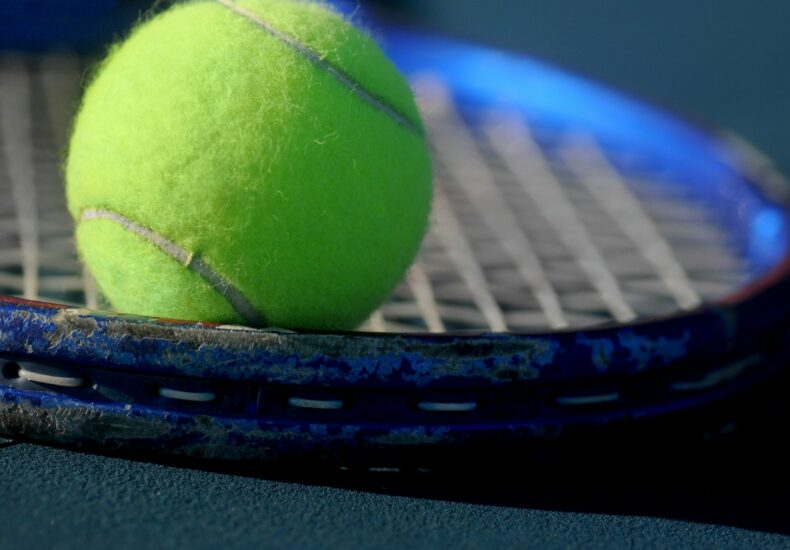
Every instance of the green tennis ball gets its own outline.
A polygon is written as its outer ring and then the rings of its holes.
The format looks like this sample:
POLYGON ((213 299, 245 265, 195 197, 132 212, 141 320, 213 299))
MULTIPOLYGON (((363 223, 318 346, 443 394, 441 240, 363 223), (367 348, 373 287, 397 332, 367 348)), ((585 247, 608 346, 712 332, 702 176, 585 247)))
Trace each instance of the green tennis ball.
POLYGON ((88 88, 75 123, 66 169, 68 207, 76 222, 77 247, 105 296, 119 311, 170 318, 316 329, 346 329, 356 327, 386 298, 413 260, 426 229, 431 200, 431 165, 421 121, 407 83, 370 38, 322 4, 279 0, 219 0, 180 4, 138 27, 127 41, 113 49, 88 88))

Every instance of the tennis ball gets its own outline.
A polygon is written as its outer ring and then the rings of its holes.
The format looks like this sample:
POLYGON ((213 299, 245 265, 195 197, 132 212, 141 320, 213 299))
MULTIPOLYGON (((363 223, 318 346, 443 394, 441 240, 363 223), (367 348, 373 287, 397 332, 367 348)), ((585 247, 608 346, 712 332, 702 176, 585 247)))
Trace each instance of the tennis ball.
POLYGON ((279 0, 222 0, 181 3, 138 27, 124 43, 113 48, 89 85, 74 124, 66 170, 68 208, 75 220, 78 251, 114 308, 129 313, 181 319, 311 329, 348 329, 357 326, 387 297, 414 258, 426 229, 431 199, 431 167, 423 126, 406 82, 371 39, 322 4, 279 0))

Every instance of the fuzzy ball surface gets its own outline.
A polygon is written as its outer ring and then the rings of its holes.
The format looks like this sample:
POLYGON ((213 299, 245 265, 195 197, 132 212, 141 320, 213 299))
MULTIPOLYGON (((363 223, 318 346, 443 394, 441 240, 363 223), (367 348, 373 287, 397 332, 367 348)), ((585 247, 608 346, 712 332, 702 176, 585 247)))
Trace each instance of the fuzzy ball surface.
POLYGON ((431 198, 431 164, 420 117, 407 83, 370 37, 321 4, 281 0, 212 0, 179 4, 138 27, 124 43, 113 48, 87 89, 74 125, 66 168, 68 207, 76 222, 77 247, 105 296, 121 312, 169 318, 304 329, 353 329, 385 299, 413 261, 427 227, 431 198))

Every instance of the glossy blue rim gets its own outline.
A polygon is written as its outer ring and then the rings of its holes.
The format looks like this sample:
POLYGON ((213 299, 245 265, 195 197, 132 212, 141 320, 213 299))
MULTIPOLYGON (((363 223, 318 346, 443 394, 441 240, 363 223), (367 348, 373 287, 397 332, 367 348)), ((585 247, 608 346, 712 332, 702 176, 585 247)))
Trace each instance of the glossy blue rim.
POLYGON ((725 227, 730 227, 750 265, 752 276, 757 278, 777 267, 790 254, 790 226, 787 209, 787 197, 768 197, 759 187, 744 177, 743 161, 736 151, 711 137, 708 133, 654 107, 558 68, 525 56, 404 30, 391 30, 384 34, 384 45, 392 60, 407 76, 434 72, 447 82, 461 105, 487 107, 494 103, 519 112, 531 123, 589 133, 616 147, 631 149, 672 170, 674 177, 667 179, 667 185, 676 180, 684 185, 694 182, 695 193, 708 202, 725 227))

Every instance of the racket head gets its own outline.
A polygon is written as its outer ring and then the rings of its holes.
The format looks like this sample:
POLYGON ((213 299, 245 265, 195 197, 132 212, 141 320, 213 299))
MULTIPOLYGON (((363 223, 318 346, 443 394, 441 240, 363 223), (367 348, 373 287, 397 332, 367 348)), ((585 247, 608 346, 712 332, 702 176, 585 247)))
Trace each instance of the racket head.
MULTIPOLYGON (((534 60, 418 34, 391 31, 386 38, 392 58, 413 79, 432 134, 437 170, 436 220, 414 272, 365 328, 353 333, 292 332, 153 319, 0 296, 0 432, 34 440, 112 450, 233 460, 353 459, 404 463, 451 456, 459 448, 488 452, 493 446, 559 447, 607 433, 617 439, 654 425, 668 437, 709 432, 713 409, 771 378, 783 364, 787 297, 788 209, 784 183, 758 155, 633 100, 534 60), (527 245, 532 266, 516 251, 527 245)), ((81 277, 69 239, 60 239, 52 273, 40 262, 49 252, 43 226, 31 229, 21 212, 55 212, 54 241, 72 231, 62 204, 57 170, 38 163, 38 181, 6 153, 10 177, 4 190, 15 199, 5 240, 21 249, 7 270, 6 293, 97 305, 88 280, 81 277), (29 182, 37 193, 25 195, 18 182, 29 182)), ((64 145, 64 96, 78 96, 68 76, 83 62, 67 55, 5 60, 4 72, 13 77, 0 93, 5 108, 4 149, 30 158, 37 145, 50 152, 64 145), (31 104, 45 104, 48 140, 36 142, 31 104)))

